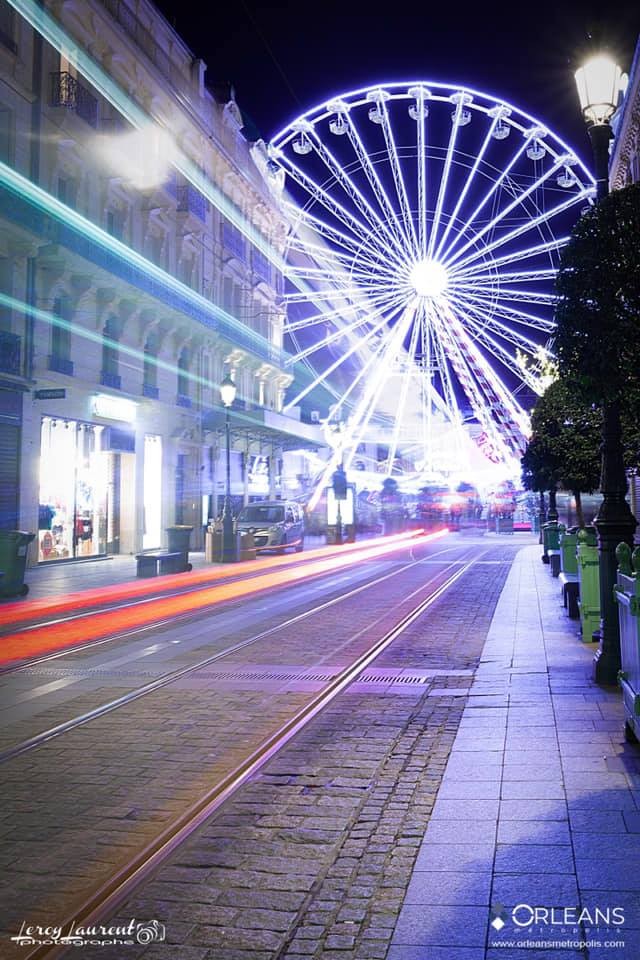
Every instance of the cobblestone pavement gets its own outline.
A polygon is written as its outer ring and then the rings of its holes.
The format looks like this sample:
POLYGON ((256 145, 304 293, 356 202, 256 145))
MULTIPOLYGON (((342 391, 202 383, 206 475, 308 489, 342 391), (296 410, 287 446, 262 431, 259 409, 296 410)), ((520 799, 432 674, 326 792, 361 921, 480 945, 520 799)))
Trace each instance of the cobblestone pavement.
MULTIPOLYGON (((86 889, 108 874, 252 749, 266 734, 323 685, 321 681, 295 680, 321 668, 330 675, 399 618, 393 604, 414 606, 419 595, 409 602, 407 597, 433 580, 441 582, 449 565, 428 555, 425 563, 387 581, 374 600, 357 598, 345 611, 340 603, 325 613, 320 629, 289 631, 263 642, 258 655, 252 647, 250 663, 236 656, 233 664, 237 677, 224 680, 211 671, 159 691, 2 766, 3 814, 2 885, 4 929, 14 932, 26 914, 36 922, 53 922, 68 914, 86 889), (246 680, 246 670, 264 674, 267 663, 270 679, 246 680), (360 629, 359 637, 344 643, 360 629)), ((256 780, 249 788, 268 792, 255 802, 264 814, 278 807, 281 784, 295 784, 285 805, 309 812, 321 783, 330 787, 311 822, 304 821, 302 841, 285 833, 283 855, 272 852, 281 842, 275 827, 263 860, 246 872, 250 884, 275 859, 282 893, 287 891, 288 857, 301 853, 306 862, 300 876, 314 878, 345 828, 343 813, 355 818, 359 801, 370 793, 367 785, 394 746, 411 704, 425 701, 423 724, 432 711, 448 713, 438 698, 427 701, 424 694, 433 686, 444 651, 425 656, 421 637, 413 661, 390 652, 367 683, 356 683, 347 697, 358 709, 344 722, 351 731, 342 748, 332 757, 337 732, 331 724, 319 735, 317 770, 298 788, 297 775, 256 780), (414 664, 423 671, 414 684, 400 682, 399 674, 414 664), (342 818, 335 822, 334 800, 342 818)), ((204 865, 175 866, 179 876, 202 877, 212 856, 212 865, 225 872, 235 863, 240 835, 216 838, 212 851, 204 854, 204 865)), ((109 681, 107 670, 102 684, 46 712, 45 725, 113 697, 118 680, 109 681)), ((470 643, 468 625, 456 610, 451 616, 456 628, 448 634, 465 648, 470 643)), ((436 686, 456 688, 470 679, 447 664, 436 686)), ((505 565, 488 563, 477 568, 486 577, 504 576, 505 565)), ((459 557, 476 548, 463 542, 456 550, 459 557)), ((462 657, 466 671, 478 650, 462 657)), ((181 919, 172 936, 185 929, 181 919)), ((478 606, 485 592, 483 588, 475 599, 478 606)), ((226 826, 223 818, 213 827, 226 826)))
POLYGON ((190 960, 290 960, 313 957, 374 959, 386 956, 463 711, 468 688, 518 542, 486 538, 480 562, 469 571, 376 661, 378 680, 356 682, 305 729, 167 862, 120 912, 119 923, 132 919, 157 919, 166 925, 166 942, 143 948, 85 950, 86 955, 107 960, 143 956, 148 960, 178 957, 190 960))

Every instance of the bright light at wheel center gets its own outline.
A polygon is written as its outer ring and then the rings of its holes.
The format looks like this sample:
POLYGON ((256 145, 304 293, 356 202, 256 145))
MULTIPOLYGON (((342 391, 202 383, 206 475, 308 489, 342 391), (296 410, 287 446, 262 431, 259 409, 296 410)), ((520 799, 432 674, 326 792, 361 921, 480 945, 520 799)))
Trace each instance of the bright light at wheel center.
POLYGON ((410 281, 419 296, 434 298, 441 296, 447 288, 448 276, 445 267, 439 262, 429 259, 424 259, 415 263, 410 273, 410 281))

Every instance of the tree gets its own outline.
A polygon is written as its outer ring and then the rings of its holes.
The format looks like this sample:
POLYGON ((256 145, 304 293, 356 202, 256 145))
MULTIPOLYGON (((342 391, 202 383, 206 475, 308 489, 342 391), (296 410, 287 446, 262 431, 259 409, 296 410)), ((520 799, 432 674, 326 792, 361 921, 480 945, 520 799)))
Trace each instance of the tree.
POLYGON ((640 184, 635 184, 601 199, 577 224, 563 253, 556 284, 558 294, 556 347, 561 376, 580 393, 585 402, 598 404, 602 410, 602 466, 600 486, 603 498, 595 523, 598 534, 601 624, 599 649, 594 659, 594 676, 598 683, 614 683, 620 666, 620 643, 617 608, 612 597, 617 574, 616 548, 620 541, 632 545, 636 522, 625 499, 627 487, 621 432, 621 408, 626 407, 627 413, 637 422, 640 412, 637 373, 640 359, 640 184))
POLYGON ((602 419, 600 410, 584 403, 562 380, 555 380, 537 401, 531 419, 533 436, 538 440, 538 456, 542 455, 542 463, 549 475, 546 479, 558 484, 566 491, 570 491, 575 498, 579 527, 584 527, 584 518, 581 499, 581 493, 590 493, 597 489, 599 481, 599 448, 602 419))
POLYGON ((564 251, 556 282, 557 299, 556 316, 557 329, 555 343, 561 377, 571 388, 579 391, 586 403, 620 403, 634 405, 636 420, 640 415, 640 387, 638 383, 640 364, 640 200, 640 184, 635 184, 608 195, 580 218, 564 251))

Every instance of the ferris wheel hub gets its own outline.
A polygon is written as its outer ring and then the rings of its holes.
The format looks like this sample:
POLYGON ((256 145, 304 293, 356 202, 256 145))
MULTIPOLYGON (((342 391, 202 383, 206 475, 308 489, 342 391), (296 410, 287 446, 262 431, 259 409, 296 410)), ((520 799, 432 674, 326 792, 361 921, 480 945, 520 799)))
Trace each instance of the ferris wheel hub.
POLYGON ((425 258, 414 263, 410 273, 410 281, 415 291, 418 296, 433 299, 441 296, 446 290, 448 283, 448 274, 446 269, 439 261, 429 258, 425 258))

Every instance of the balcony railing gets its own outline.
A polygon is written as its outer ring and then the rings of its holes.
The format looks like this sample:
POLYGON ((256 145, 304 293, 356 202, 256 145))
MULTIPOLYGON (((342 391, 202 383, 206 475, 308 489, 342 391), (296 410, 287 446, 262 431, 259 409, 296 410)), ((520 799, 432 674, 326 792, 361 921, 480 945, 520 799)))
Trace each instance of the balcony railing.
POLYGON ((0 331, 0 372, 19 376, 21 364, 21 340, 20 336, 4 331, 0 331))
POLYGON ((108 371, 102 370, 100 382, 104 386, 120 390, 121 388, 121 376, 108 371))
POLYGON ((142 395, 150 399, 159 399, 159 389, 156 385, 149 383, 144 382, 142 388, 142 395))
POLYGON ((202 221, 206 221, 207 200, 191 183, 178 185, 176 189, 177 211, 184 213, 192 213, 202 221))
POLYGON ((52 354, 49 358, 48 366, 49 370, 73 377, 74 371, 74 364, 70 359, 52 354))
POLYGON ((98 100, 73 75, 68 72, 51 73, 51 94, 50 105, 54 107, 63 107, 73 111, 82 119, 93 127, 97 127, 98 115, 98 100))

